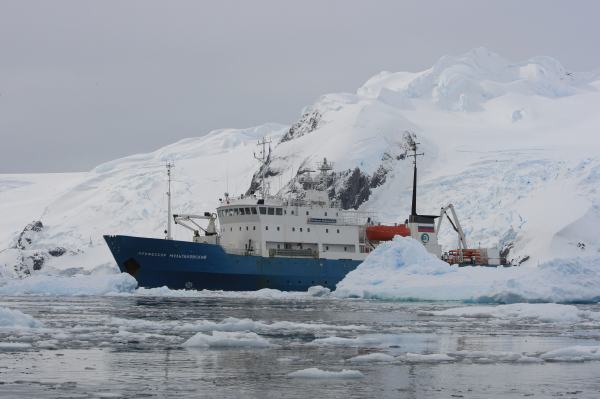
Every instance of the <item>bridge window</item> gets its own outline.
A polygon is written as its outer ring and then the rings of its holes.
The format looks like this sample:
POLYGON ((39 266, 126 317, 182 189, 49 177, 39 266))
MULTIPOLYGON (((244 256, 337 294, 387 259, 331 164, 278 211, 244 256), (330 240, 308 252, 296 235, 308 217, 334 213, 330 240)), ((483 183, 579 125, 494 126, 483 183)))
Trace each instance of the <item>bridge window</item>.
POLYGON ((308 226, 307 231, 308 232, 310 232, 310 228, 308 226))
POLYGON ((329 232, 328 228, 326 228, 325 231, 327 234, 329 232))
POLYGON ((244 215, 245 213, 244 208, 239 208, 239 213, 240 215, 244 215))
POLYGON ((306 215, 309 215, 309 211, 306 211, 306 215))
POLYGON ((274 215, 274 208, 269 207, 268 210, 268 215, 274 215))
POLYGON ((344 251, 347 251, 347 247, 345 245, 344 247, 344 251))
POLYGON ((304 231, 303 230, 303 228, 299 228, 300 232, 304 231))
POLYGON ((340 232, 340 230, 338 228, 337 231, 338 235, 340 232))
POLYGON ((294 211, 292 209, 291 211, 291 215, 294 215, 294 211))
POLYGON ((326 246, 325 249, 326 250, 328 251, 329 250, 329 246, 326 246))
MULTIPOLYGON (((253 230, 256 230, 256 226, 253 226, 253 230)), ((254 208, 253 207, 253 209, 254 209, 254 208)))
POLYGON ((251 213, 254 215, 258 214, 257 213, 257 211, 255 207, 251 208, 251 213))
POLYGON ((246 225, 246 231, 250 230, 249 229, 248 225, 247 227, 246 225))
POLYGON ((233 216, 233 209, 229 209, 228 214, 229 212, 229 216, 233 216))
POLYGON ((230 227, 230 231, 232 231, 232 227, 230 227))
POLYGON ((280 231, 280 226, 277 226, 277 231, 280 231))
POLYGON ((268 226, 265 226, 265 230, 268 230, 268 226))
POLYGON ((327 216, 327 212, 326 213, 325 211, 324 216, 327 216))
POLYGON ((261 215, 265 215, 267 211, 266 212, 266 207, 259 207, 259 210, 261 215))
POLYGON ((248 208, 245 208, 245 213, 246 215, 250 215, 251 211, 250 212, 250 208, 246 207, 248 208))
POLYGON ((295 227, 292 227, 292 231, 294 232, 295 231, 295 227))
POLYGON ((240 215, 239 214, 239 210, 238 208, 234 208, 234 216, 240 215))
POLYGON ((243 230, 242 229, 241 225, 240 227, 239 225, 239 231, 243 230))
POLYGON ((283 212, 282 208, 276 208, 275 211, 276 211, 276 215, 282 215, 283 213, 283 212))

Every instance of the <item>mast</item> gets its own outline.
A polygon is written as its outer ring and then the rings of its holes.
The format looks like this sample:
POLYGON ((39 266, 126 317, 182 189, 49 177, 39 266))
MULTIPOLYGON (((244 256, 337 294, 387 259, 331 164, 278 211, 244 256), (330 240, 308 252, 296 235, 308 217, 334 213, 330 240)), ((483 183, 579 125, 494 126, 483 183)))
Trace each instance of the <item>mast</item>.
POLYGON ((174 166, 174 163, 168 161, 166 164, 168 180, 168 189, 167 193, 168 203, 167 227, 166 234, 166 239, 171 240, 173 239, 172 234, 172 230, 171 226, 172 220, 171 194, 171 170, 174 166))
POLYGON ((254 156, 261 164, 261 170, 260 168, 261 176, 261 195, 264 200, 268 194, 268 188, 265 183, 266 165, 271 152, 271 148, 270 146, 271 140, 267 137, 263 137, 263 140, 258 140, 257 145, 262 147, 258 156, 254 152, 254 156), (266 145, 269 144, 268 153, 266 151, 266 145))
POLYGON ((412 141, 410 150, 414 153, 407 156, 413 157, 413 182, 412 197, 411 216, 417 216, 416 204, 417 184, 417 157, 425 155, 422 153, 417 153, 417 145, 421 143, 419 143, 412 141))

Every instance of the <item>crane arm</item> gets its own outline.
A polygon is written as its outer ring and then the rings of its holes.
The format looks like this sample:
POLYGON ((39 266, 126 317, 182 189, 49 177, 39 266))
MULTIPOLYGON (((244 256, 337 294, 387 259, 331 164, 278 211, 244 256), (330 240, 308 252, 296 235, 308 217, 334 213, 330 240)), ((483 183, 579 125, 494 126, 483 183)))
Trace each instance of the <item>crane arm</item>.
POLYGON ((465 235, 454 208, 453 204, 449 204, 441 209, 440 216, 438 222, 437 229, 438 233, 443 219, 443 216, 447 216, 446 217, 459 237, 459 243, 463 246, 463 250, 464 249, 468 248, 465 235), (452 214, 452 219, 447 212, 449 209, 452 214))

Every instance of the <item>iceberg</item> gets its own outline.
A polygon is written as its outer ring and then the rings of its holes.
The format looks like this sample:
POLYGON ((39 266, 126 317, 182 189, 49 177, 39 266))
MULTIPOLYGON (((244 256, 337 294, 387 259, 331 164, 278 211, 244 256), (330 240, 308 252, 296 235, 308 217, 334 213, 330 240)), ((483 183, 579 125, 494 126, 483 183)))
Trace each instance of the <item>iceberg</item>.
POLYGON ((394 240, 380 245, 354 270, 347 275, 337 286, 333 294, 337 297, 349 297, 371 299, 398 300, 435 300, 468 301, 486 303, 548 302, 561 303, 584 303, 600 301, 600 257, 585 257, 552 260, 535 267, 509 267, 451 266, 428 253, 420 243, 411 238, 396 236, 394 240))

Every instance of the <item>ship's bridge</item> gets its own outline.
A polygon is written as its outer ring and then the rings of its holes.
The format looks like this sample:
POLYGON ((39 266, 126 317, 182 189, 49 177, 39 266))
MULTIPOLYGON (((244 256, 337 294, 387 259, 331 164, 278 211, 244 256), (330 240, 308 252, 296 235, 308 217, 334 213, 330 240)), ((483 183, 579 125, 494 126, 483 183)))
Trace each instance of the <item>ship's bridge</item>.
POLYGON ((220 243, 227 252, 259 255, 267 257, 271 256, 300 257, 314 257, 330 259, 364 259, 367 249, 365 242, 364 227, 369 221, 370 215, 362 212, 346 211, 339 208, 336 203, 329 200, 325 191, 308 190, 303 199, 289 199, 273 196, 260 199, 254 196, 242 196, 235 198, 226 197, 217 209, 221 238, 220 243))

